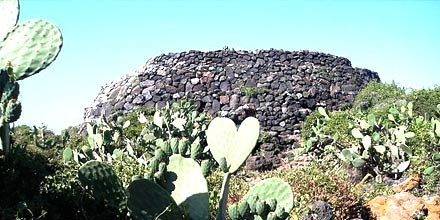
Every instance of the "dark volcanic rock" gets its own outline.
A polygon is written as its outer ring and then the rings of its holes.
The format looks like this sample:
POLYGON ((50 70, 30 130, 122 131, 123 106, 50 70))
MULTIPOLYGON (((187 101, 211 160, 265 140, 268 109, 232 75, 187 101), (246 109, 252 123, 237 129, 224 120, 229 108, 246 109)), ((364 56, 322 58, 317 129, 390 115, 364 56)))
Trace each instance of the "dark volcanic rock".
MULTIPOLYGON (((192 99, 201 106, 200 111, 205 111, 215 115, 219 114, 231 118, 238 124, 248 116, 254 116, 259 119, 262 131, 267 132, 274 132, 274 137, 280 150, 290 148, 294 142, 284 137, 298 133, 301 125, 307 115, 318 107, 324 107, 330 110, 337 110, 340 105, 351 106, 355 95, 371 80, 380 80, 378 74, 367 69, 353 68, 349 60, 345 58, 317 52, 301 51, 288 51, 271 49, 251 51, 220 50, 204 52, 191 50, 187 52, 164 54, 151 59, 133 75, 124 77, 103 87, 91 106, 85 109, 84 122, 96 121, 102 113, 116 111, 123 114, 140 107, 147 107, 164 106, 166 102, 173 102, 179 99, 192 99), (247 96, 241 91, 243 87, 257 93, 247 96)), ((255 167, 261 166, 257 163, 255 167)))

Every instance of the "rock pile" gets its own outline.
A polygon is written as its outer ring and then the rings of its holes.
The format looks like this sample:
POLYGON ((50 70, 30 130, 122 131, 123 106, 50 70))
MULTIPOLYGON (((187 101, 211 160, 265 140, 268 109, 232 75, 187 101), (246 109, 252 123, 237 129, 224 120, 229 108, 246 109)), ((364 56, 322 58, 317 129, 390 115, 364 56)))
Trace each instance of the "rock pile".
POLYGON ((300 51, 294 52, 274 49, 251 51, 238 51, 227 49, 207 52, 191 51, 157 56, 147 61, 145 65, 133 75, 124 77, 103 87, 91 107, 85 108, 84 119, 86 123, 96 119, 103 113, 107 115, 113 111, 126 113, 140 107, 163 107, 167 101, 172 102, 179 99, 186 98, 194 100, 198 107, 199 111, 205 111, 213 115, 229 117, 238 123, 248 116, 258 117, 263 131, 273 137, 281 148, 291 147, 294 142, 292 135, 299 133, 301 123, 309 113, 319 106, 323 106, 330 110, 338 109, 342 105, 351 107, 355 94, 371 80, 380 80, 378 74, 367 69, 353 68, 348 59, 318 52, 300 51))

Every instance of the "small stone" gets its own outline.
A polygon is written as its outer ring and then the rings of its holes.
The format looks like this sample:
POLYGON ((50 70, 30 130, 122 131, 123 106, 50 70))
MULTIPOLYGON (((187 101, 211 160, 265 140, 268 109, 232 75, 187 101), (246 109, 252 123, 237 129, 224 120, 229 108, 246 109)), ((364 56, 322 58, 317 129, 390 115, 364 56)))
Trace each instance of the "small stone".
POLYGON ((212 102, 212 96, 208 95, 206 97, 205 95, 202 99, 203 102, 212 102))
POLYGON ((247 170, 260 170, 262 169, 264 165, 264 161, 265 161, 263 157, 259 156, 250 156, 246 161, 246 163, 244 169, 247 170))
POLYGON ((143 102, 143 96, 137 96, 133 101, 134 104, 142 104, 143 102))
POLYGON ((153 80, 143 80, 145 81, 141 81, 140 84, 141 87, 144 88, 151 86, 155 84, 155 81, 153 80))
POLYGON ((312 207, 313 211, 318 214, 318 216, 317 220, 333 220, 334 218, 334 216, 332 208, 329 204, 323 201, 318 201, 314 203, 312 207))
POLYGON ((239 96, 237 94, 233 94, 230 99, 230 105, 231 109, 235 109, 234 110, 238 108, 239 104, 239 96))
POLYGON ((193 78, 189 81, 192 82, 190 83, 194 85, 199 83, 200 79, 198 78, 193 78))
POLYGON ((226 81, 224 81, 220 83, 220 88, 222 91, 226 91, 230 90, 230 86, 228 82, 226 81))
POLYGON ((421 181, 420 177, 416 176, 412 176, 399 184, 393 187, 393 191, 397 193, 404 191, 409 191, 413 189, 417 186, 418 186, 419 182, 421 181))
POLYGON ((214 113, 218 112, 220 110, 220 106, 221 106, 219 101, 215 100, 213 100, 212 103, 212 108, 211 108, 213 112, 214 113))
POLYGON ((424 206, 424 199, 415 196, 410 193, 406 192, 401 192, 393 195, 387 196, 379 196, 367 202, 367 207, 370 207, 371 215, 372 219, 391 219, 412 220, 412 214, 418 212, 423 213, 424 206))
POLYGON ((180 99, 181 97, 179 93, 176 93, 172 95, 173 99, 180 99))
POLYGON ((124 109, 127 110, 132 110, 133 109, 133 105, 130 103, 128 102, 124 104, 124 109))
POLYGON ((221 95, 223 96, 220 96, 220 104, 228 104, 229 102, 229 96, 225 95, 221 95))
POLYGON ((274 96, 269 94, 265 96, 265 101, 267 102, 271 102, 274 98, 274 96))

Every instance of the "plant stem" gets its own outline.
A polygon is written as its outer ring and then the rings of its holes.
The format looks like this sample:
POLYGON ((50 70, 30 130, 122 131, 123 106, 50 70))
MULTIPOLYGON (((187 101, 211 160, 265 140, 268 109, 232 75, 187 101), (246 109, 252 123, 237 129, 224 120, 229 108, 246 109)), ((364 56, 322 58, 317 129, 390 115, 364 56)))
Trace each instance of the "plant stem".
POLYGON ((220 198, 219 203, 219 208, 218 210, 216 219, 219 220, 226 220, 226 213, 228 197, 229 189, 229 184, 231 175, 228 171, 228 173, 225 173, 224 176, 222 185, 220 198))
POLYGON ((1 127, 0 125, 0 140, 1 146, 5 156, 6 156, 9 154, 10 146, 10 128, 8 123, 4 123, 1 127))

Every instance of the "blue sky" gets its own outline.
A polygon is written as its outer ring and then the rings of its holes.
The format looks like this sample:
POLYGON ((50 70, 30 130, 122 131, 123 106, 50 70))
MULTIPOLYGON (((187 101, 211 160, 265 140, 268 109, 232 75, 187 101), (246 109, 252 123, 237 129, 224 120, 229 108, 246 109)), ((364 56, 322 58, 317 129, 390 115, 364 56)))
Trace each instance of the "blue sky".
POLYGON ((378 72, 382 80, 389 83, 393 80, 401 86, 415 88, 428 88, 440 83, 440 73, 438 69, 440 56, 440 1, 255 1, 185 1, 109 0, 105 1, 75 0, 21 0, 20 22, 33 18, 42 18, 50 20, 60 28, 63 34, 64 46, 57 59, 51 66, 36 75, 21 81, 21 92, 20 99, 23 105, 23 113, 17 124, 38 125, 45 124, 51 129, 57 132, 69 126, 82 123, 83 109, 91 104, 102 86, 141 67, 148 59, 163 53, 187 51, 192 49, 205 51, 222 49, 225 45, 231 48, 249 50, 274 48, 294 51, 304 49, 323 52, 345 57, 351 60, 353 66, 371 69, 378 72))

